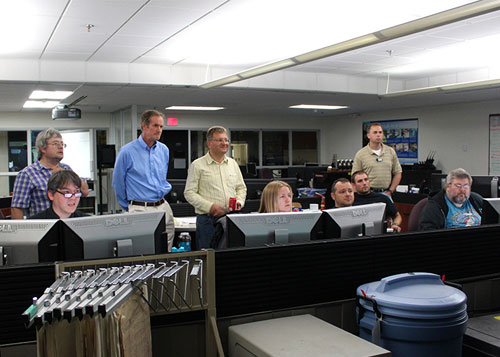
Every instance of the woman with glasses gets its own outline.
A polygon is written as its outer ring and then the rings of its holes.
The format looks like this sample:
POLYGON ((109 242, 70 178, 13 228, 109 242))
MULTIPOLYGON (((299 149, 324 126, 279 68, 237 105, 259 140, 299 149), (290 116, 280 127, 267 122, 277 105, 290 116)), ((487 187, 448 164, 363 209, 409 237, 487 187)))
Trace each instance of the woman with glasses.
POLYGON ((51 206, 47 209, 28 218, 31 219, 54 219, 80 217, 88 215, 77 210, 80 199, 82 195, 81 188, 81 180, 77 174, 70 170, 60 170, 52 175, 48 181, 47 188, 47 195, 51 202, 51 206))

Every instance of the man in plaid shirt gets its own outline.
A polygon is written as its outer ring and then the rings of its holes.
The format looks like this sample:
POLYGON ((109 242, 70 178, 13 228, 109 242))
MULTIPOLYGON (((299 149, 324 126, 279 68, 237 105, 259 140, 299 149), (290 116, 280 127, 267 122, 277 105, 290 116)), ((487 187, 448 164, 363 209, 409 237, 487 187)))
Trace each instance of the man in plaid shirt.
MULTIPOLYGON (((59 162, 63 159, 65 143, 63 143, 61 134, 53 128, 48 128, 39 133, 36 139, 36 145, 38 152, 38 160, 20 171, 15 181, 11 206, 11 219, 22 219, 36 214, 49 208, 51 204, 47 194, 47 183, 51 175, 56 172, 64 169, 71 170, 70 166, 59 162)), ((82 192, 83 196, 87 196, 88 192, 88 186, 82 179, 82 192)))

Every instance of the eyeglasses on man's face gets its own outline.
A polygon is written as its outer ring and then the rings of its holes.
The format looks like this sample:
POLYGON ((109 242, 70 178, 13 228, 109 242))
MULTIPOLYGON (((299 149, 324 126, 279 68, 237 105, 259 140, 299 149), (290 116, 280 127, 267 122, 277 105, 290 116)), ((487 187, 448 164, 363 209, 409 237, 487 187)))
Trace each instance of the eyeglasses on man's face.
POLYGON ((69 199, 73 197, 78 198, 82 196, 82 193, 80 192, 70 193, 72 192, 64 192, 57 190, 56 192, 60 193, 61 194, 67 199, 69 199))
POLYGON ((68 145, 63 142, 55 141, 57 142, 48 143, 48 145, 50 145, 54 147, 61 147, 66 148, 67 146, 68 145))
POLYGON ((216 139, 212 139, 210 140, 218 143, 230 143, 230 140, 227 138, 220 138, 216 139))
POLYGON ((466 190, 470 189, 470 185, 466 184, 464 185, 456 183, 455 183, 452 185, 458 189, 462 189, 462 188, 466 190))

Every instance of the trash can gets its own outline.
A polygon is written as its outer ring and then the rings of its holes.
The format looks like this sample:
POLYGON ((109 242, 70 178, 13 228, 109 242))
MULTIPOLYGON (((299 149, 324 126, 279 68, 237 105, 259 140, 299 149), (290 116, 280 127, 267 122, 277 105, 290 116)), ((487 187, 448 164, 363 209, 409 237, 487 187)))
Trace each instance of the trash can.
POLYGON ((429 273, 406 273, 386 277, 379 281, 361 285, 357 290, 357 316, 361 337, 391 351, 394 357, 401 356, 407 357, 416 356, 435 357, 451 356, 455 357, 462 355, 462 340, 468 318, 466 310, 466 296, 462 291, 444 284, 438 275, 429 273))

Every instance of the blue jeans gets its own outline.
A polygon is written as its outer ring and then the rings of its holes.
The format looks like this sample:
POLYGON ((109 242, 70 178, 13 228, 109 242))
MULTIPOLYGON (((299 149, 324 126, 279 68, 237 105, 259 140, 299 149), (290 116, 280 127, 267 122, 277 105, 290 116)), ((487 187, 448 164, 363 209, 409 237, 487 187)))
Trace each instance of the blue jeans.
POLYGON ((210 248, 210 243, 214 232, 214 228, 215 218, 211 216, 206 215, 197 215, 196 220, 196 249, 200 250, 204 248, 210 248))

